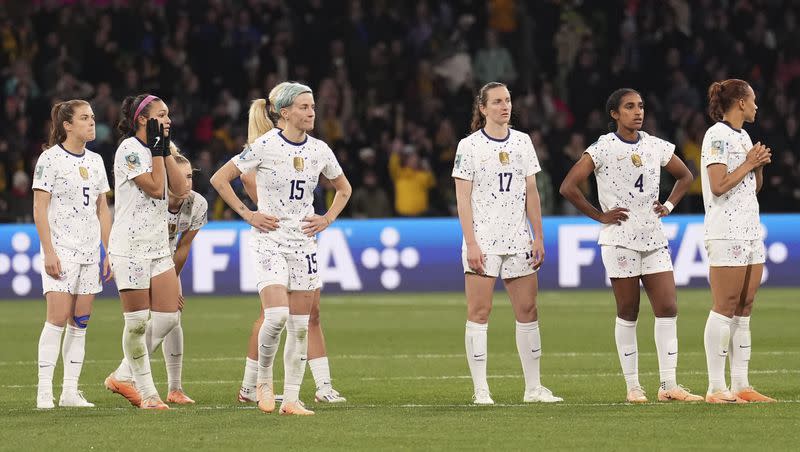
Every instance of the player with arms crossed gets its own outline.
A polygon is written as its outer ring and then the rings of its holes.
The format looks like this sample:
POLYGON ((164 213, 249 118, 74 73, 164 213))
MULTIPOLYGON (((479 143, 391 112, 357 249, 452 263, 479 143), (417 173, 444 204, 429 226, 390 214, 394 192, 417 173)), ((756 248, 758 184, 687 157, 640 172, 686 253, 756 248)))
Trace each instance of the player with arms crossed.
POLYGON ((466 354, 474 386, 473 403, 481 405, 493 405, 487 381, 487 329, 496 277, 502 278, 511 301, 516 320, 516 341, 525 379, 524 402, 558 402, 563 401, 540 383, 541 341, 536 300, 538 286, 537 271, 544 259, 544 245, 540 201, 534 175, 541 170, 529 135, 510 129, 509 123, 512 106, 510 94, 504 84, 492 81, 481 88, 473 107, 472 134, 459 141, 452 174, 455 179, 458 214, 463 233, 462 259, 465 275, 465 290, 467 302, 467 317, 465 337, 466 354), (535 237, 531 236, 529 220, 535 237))
MULTIPOLYGON (((100 155, 86 149, 86 143, 95 139, 95 122, 93 112, 88 102, 81 100, 71 100, 54 105, 51 112, 52 123, 47 148, 38 159, 32 185, 34 192, 34 219, 41 244, 43 261, 42 283, 47 305, 46 321, 40 336, 38 348, 38 381, 37 409, 49 409, 54 407, 52 381, 60 347, 64 366, 63 387, 59 402, 61 407, 93 407, 78 389, 78 381, 84 360, 86 333, 95 295, 103 290, 98 264, 100 259, 99 246, 101 241, 106 250, 112 221, 105 194, 110 190, 103 161, 100 155), (66 328, 62 345, 61 340, 66 328)), ((107 258, 102 266, 106 282, 112 278, 107 258)))
POLYGON ((261 411, 269 413, 275 410, 275 397, 271 381, 267 380, 277 352, 282 329, 286 324, 287 336, 284 354, 284 398, 279 413, 289 415, 314 415, 299 403, 299 392, 306 366, 308 323, 315 290, 319 286, 316 257, 316 234, 327 228, 341 213, 351 193, 351 187, 330 148, 323 142, 307 135, 314 127, 314 101, 311 89, 299 83, 291 83, 282 90, 274 105, 285 122, 285 129, 265 134, 218 170, 212 178, 212 184, 226 203, 254 227, 250 245, 255 256, 259 293, 265 318, 259 333, 259 379, 257 387, 258 406, 261 411), (229 182, 250 170, 256 170, 258 211, 251 211, 238 199, 229 182), (321 216, 313 213, 313 196, 320 174, 330 179, 337 193, 327 214, 321 216))
POLYGON ((704 339, 709 379, 706 401, 714 403, 771 402, 776 400, 756 391, 749 383, 748 366, 751 355, 750 319, 756 292, 761 283, 765 256, 757 195, 763 184, 763 167, 771 161, 771 150, 759 142, 754 145, 742 124, 754 122, 757 109, 754 91, 747 82, 735 78, 719 82, 713 82, 708 91, 710 118, 717 122, 706 131, 701 147, 702 185, 705 213, 705 245, 708 255, 710 284, 713 302, 705 328, 704 339), (731 390, 727 388, 725 380, 725 361, 729 354, 730 360, 731 390))
POLYGON ((678 353, 677 324, 677 298, 672 264, 667 241, 660 219, 670 213, 687 191, 693 179, 691 172, 674 152, 675 145, 641 131, 644 118, 644 104, 639 92, 625 87, 612 93, 606 104, 606 110, 613 120, 608 126, 612 132, 602 136, 587 149, 565 178, 560 189, 561 194, 587 216, 603 224, 598 242, 601 247, 602 259, 616 299, 615 341, 627 389, 627 402, 644 403, 647 399, 638 377, 638 349, 636 331, 641 296, 640 281, 643 285, 653 308, 655 319, 654 331, 659 367, 660 385, 658 393, 658 401, 702 401, 702 397, 691 393, 676 382, 678 353), (590 204, 578 187, 593 171, 596 177, 601 211, 590 204), (663 205, 658 201, 661 167, 678 180, 663 205))

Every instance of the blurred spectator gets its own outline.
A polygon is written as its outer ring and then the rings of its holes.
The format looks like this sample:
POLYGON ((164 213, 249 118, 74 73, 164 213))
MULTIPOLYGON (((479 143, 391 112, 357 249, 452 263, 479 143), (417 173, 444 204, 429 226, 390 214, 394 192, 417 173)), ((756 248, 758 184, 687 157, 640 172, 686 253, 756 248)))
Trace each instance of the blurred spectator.
POLYGON ((486 47, 478 51, 475 57, 474 66, 474 74, 481 86, 492 81, 499 81, 512 86, 517 77, 517 73, 509 50, 499 44, 497 34, 493 31, 486 31, 486 47))
MULTIPOLYGON (((395 187, 395 210, 398 215, 405 216, 422 216, 430 213, 429 191, 435 186, 435 180, 426 160, 421 159, 412 145, 406 145, 399 149, 394 149, 389 160, 389 171, 395 187)), ((395 145, 398 147, 403 145, 395 145)))
POLYGON ((386 218, 392 216, 391 206, 388 195, 384 189, 378 185, 377 175, 372 171, 368 171, 364 173, 363 180, 358 188, 354 190, 349 203, 350 211, 354 218, 386 218))

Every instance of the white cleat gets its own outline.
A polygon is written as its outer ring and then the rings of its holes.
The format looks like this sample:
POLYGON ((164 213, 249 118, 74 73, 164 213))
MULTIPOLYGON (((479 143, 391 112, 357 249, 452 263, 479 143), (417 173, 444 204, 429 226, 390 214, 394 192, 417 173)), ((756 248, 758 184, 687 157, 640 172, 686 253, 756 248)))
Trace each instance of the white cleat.
POLYGON ((37 409, 52 409, 55 407, 52 392, 37 392, 37 409))
POLYGON ((491 397, 490 392, 486 389, 477 389, 473 396, 473 404, 478 405, 492 405, 495 403, 491 397))
POLYGON ((94 404, 87 401, 82 391, 75 390, 73 391, 63 391, 60 397, 59 402, 59 407, 81 407, 86 408, 95 406, 94 404))
POLYGON ((256 389, 254 387, 253 389, 242 386, 239 391, 238 396, 238 401, 241 403, 257 403, 256 393, 256 389))
POLYGON ((326 386, 317 390, 315 394, 315 401, 319 403, 330 403, 334 404, 346 402, 346 398, 342 397, 338 392, 330 386, 326 386))
POLYGON ((547 388, 543 386, 541 386, 525 391, 523 401, 527 403, 532 403, 536 402, 543 403, 553 403, 562 402, 563 398, 553 395, 552 391, 547 388))

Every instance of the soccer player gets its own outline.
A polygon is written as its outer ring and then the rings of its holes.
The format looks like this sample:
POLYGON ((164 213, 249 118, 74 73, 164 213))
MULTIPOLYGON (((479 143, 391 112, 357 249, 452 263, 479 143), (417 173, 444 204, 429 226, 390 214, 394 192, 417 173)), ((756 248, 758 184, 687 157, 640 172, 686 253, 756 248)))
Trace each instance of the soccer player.
POLYGON ((149 355, 158 347, 165 336, 179 324, 179 288, 168 237, 168 190, 182 197, 190 190, 185 178, 170 152, 169 143, 170 122, 168 105, 155 95, 142 94, 135 97, 129 96, 123 101, 118 128, 124 137, 117 148, 114 164, 115 188, 115 219, 110 235, 109 254, 121 300, 125 322, 122 339, 124 358, 117 370, 106 379, 105 384, 108 389, 123 396, 133 404, 143 409, 169 409, 159 396, 152 379, 149 355))
MULTIPOLYGON (((95 139, 95 121, 93 112, 88 102, 81 100, 71 100, 55 104, 51 111, 52 124, 47 147, 38 159, 32 185, 34 192, 34 219, 41 244, 43 261, 42 284, 47 306, 46 320, 40 336, 38 348, 38 382, 37 409, 49 409, 54 407, 52 381, 60 347, 64 365, 63 386, 58 406, 67 407, 94 407, 78 389, 78 382, 84 360, 86 333, 95 295, 102 290, 99 247, 101 241, 106 250, 112 221, 105 194, 110 190, 102 157, 86 148, 86 143, 95 139)), ((103 275, 107 282, 111 277, 109 262, 105 259, 103 265, 103 275)))
MULTIPOLYGON (((323 403, 343 403, 347 401, 333 388, 323 332, 321 326, 319 312, 321 292, 321 279, 318 279, 318 286, 315 290, 309 320, 307 360, 316 385, 315 401, 323 403)), ((282 82, 271 90, 267 99, 257 99, 251 105, 249 112, 248 143, 252 144, 256 139, 273 129, 273 121, 279 130, 283 130, 286 125, 274 107, 278 94, 289 82, 282 82)), ((238 395, 238 400, 243 403, 256 402, 256 389, 258 378, 258 335, 264 320, 262 310, 252 329, 250 336, 243 380, 238 395)), ((256 204, 258 199, 255 176, 256 170, 240 175, 247 194, 256 204)), ((272 375, 262 377, 268 381, 272 381, 272 375)), ((276 400, 282 400, 282 395, 276 395, 276 400)))
POLYGON ((542 352, 536 301, 538 286, 537 271, 545 258, 540 203, 534 175, 541 170, 529 135, 510 129, 509 121, 512 108, 510 93, 503 83, 491 82, 481 88, 473 107, 472 134, 459 141, 452 174, 455 179, 458 214, 463 233, 462 259, 465 275, 465 290, 467 302, 467 316, 465 340, 467 358, 474 386, 473 403, 481 405, 493 405, 487 381, 487 331, 493 291, 497 277, 502 278, 510 298, 516 319, 516 341, 525 379, 524 402, 558 402, 563 401, 540 383, 540 359, 542 352), (532 238, 528 220, 535 234, 532 238))
MULTIPOLYGON (((190 161, 182 155, 175 145, 171 143, 171 153, 190 189, 185 195, 178 195, 169 190, 168 213, 168 228, 169 240, 176 274, 179 276, 184 266, 190 250, 191 244, 200 229, 207 224, 207 216, 208 204, 204 197, 191 189, 193 172, 190 161)), ((181 381, 184 337, 181 322, 181 314, 184 307, 184 299, 180 279, 178 281, 179 295, 179 302, 178 323, 163 339, 162 350, 166 366, 168 381, 168 393, 167 402, 179 404, 191 404, 196 403, 183 392, 181 381)))
POLYGON ((754 123, 757 109, 754 91, 747 82, 735 78, 714 83, 708 89, 710 118, 717 122, 707 130, 703 140, 701 152, 703 198, 705 210, 704 235, 709 264, 709 280, 713 302, 705 328, 704 340, 709 379, 706 401, 711 403, 772 402, 776 400, 756 391, 749 383, 748 366, 751 355, 750 319, 756 292, 761 282, 765 254, 757 196, 763 184, 763 167, 771 162, 771 150, 760 142, 753 145, 750 136, 742 127, 744 123, 754 123), (725 380, 725 360, 730 356, 731 389, 727 387, 725 380))
POLYGON ((308 326, 315 289, 319 286, 316 257, 316 234, 324 230, 338 217, 350 196, 351 188, 331 149, 323 142, 307 135, 314 127, 314 101, 311 89, 299 83, 290 83, 280 93, 273 105, 287 126, 282 130, 270 131, 256 140, 214 174, 212 184, 226 203, 254 227, 250 245, 257 259, 256 267, 259 292, 265 319, 259 332, 259 379, 256 390, 259 410, 269 413, 275 410, 275 398, 271 382, 267 378, 271 371, 283 326, 287 327, 287 338, 284 353, 285 381, 280 413, 288 415, 313 415, 313 411, 305 409, 299 401, 299 392, 305 370, 308 326), (258 211, 251 211, 238 199, 229 182, 250 170, 257 170, 258 211), (332 205, 325 215, 313 214, 313 195, 320 173, 331 180, 336 192, 332 205))
POLYGON ((603 224, 598 241, 601 248, 602 259, 616 299, 615 337, 619 359, 627 387, 627 402, 643 403, 648 401, 638 377, 638 351, 636 331, 640 302, 640 280, 644 287, 656 316, 654 330, 659 367, 660 382, 658 401, 702 401, 702 397, 692 394, 676 382, 676 372, 678 356, 676 291, 667 239, 659 218, 669 215, 691 185, 694 176, 674 153, 675 145, 640 130, 644 119, 644 104, 639 92, 625 87, 613 92, 607 100, 606 110, 613 120, 609 125, 610 133, 603 135, 586 150, 567 175, 561 186, 560 193, 587 216, 603 224), (593 171, 596 177, 601 211, 589 203, 579 188, 593 171), (667 200, 662 204, 658 201, 661 167, 678 179, 667 200))

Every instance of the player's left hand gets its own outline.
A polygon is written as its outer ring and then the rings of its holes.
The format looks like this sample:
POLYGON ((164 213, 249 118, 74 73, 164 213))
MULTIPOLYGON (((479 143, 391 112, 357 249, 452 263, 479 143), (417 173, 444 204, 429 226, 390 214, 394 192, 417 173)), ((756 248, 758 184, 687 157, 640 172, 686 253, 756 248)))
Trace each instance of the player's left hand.
POLYGON ((108 255, 106 255, 103 262, 103 266, 102 270, 101 277, 104 282, 109 282, 113 277, 113 271, 110 264, 110 260, 108 255))
POLYGON ((653 210, 658 216, 660 218, 664 217, 670 214, 670 213, 669 209, 658 201, 657 200, 653 202, 653 210))
POLYGON ((315 214, 303 218, 303 222, 305 223, 301 228, 303 233, 307 236, 311 237, 324 230, 332 223, 326 217, 315 214))
POLYGON ((544 261, 545 254, 545 250, 543 244, 540 240, 533 241, 533 266, 534 270, 538 270, 540 268, 544 261))

